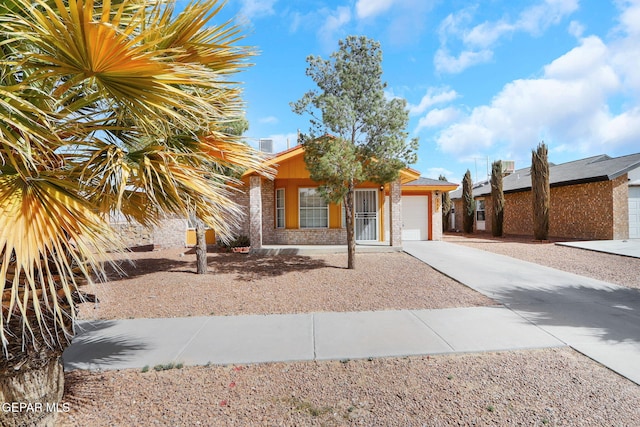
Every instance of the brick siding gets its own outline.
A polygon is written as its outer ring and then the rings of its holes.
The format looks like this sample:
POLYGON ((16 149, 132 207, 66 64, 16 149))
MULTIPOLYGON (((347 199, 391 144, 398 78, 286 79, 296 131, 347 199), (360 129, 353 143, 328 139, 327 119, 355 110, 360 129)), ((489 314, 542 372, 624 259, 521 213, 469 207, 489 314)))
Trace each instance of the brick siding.
POLYGON ((170 248, 185 247, 186 239, 187 220, 182 218, 172 217, 163 219, 161 225, 153 229, 153 241, 154 249, 165 248, 170 248))
POLYGON ((154 232, 152 228, 145 227, 136 222, 122 222, 120 223, 115 223, 111 224, 112 227, 116 232, 126 247, 130 249, 138 248, 148 246, 153 246, 154 242, 154 232))
MULTIPOLYGON (((550 226, 549 237, 583 239, 619 239, 628 237, 628 197, 627 178, 626 174, 611 181, 604 181, 557 187, 552 187, 550 195, 550 226)), ((531 191, 515 193, 505 194, 505 219, 504 230, 506 234, 532 235, 533 220, 531 191)))
MULTIPOLYGON (((607 240, 628 238, 629 229, 628 216, 628 178, 625 174, 613 180, 570 185, 551 188, 550 199, 550 223, 549 236, 555 238, 607 240)), ((517 235, 533 235, 533 220, 531 191, 505 194, 504 221, 503 228, 504 234, 517 235)), ((492 197, 488 195, 482 197, 485 201, 486 232, 491 233, 492 197)), ((452 200, 455 206, 456 230, 462 230, 462 199, 452 200)), ((474 231, 476 225, 474 220, 474 231)))

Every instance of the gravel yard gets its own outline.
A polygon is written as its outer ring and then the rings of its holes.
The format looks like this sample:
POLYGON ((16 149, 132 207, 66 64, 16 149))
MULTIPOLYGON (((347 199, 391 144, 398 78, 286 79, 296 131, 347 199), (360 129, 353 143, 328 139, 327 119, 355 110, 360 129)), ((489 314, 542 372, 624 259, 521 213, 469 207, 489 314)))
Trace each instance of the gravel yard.
MULTIPOLYGON (((96 372, 76 371, 67 373, 65 399, 72 411, 60 415, 59 426, 101 426, 156 425, 179 426, 255 425, 310 426, 377 425, 384 426, 503 425, 632 426, 640 419, 640 387, 568 348, 508 352, 325 362, 274 363, 261 365, 189 367, 165 370, 96 372)), ((87 303, 81 307, 81 317, 107 319, 141 317, 254 314, 433 308, 490 305, 494 303, 403 253, 358 254, 356 271, 346 270, 346 254, 303 256, 266 256, 230 254, 210 254, 210 275, 195 275, 195 256, 174 250, 130 254, 138 260, 136 269, 123 264, 130 276, 103 284, 95 290, 102 302, 97 306, 87 303)), ((473 239, 448 235, 445 240, 493 251, 551 266, 632 287, 638 287, 638 265, 629 259, 518 239, 473 239)))
POLYGON ((177 317, 211 315, 266 314, 301 313, 327 311, 364 311, 392 309, 425 309, 493 305, 493 301, 435 271, 427 265, 403 253, 363 253, 356 256, 356 270, 346 270, 347 254, 309 255, 284 255, 268 256, 225 253, 209 253, 209 275, 195 275, 195 254, 181 255, 185 250, 165 250, 160 251, 132 253, 136 267, 124 262, 121 267, 127 270, 128 277, 97 286, 94 290, 101 302, 97 305, 90 303, 81 304, 81 318, 112 319, 142 317, 177 317))

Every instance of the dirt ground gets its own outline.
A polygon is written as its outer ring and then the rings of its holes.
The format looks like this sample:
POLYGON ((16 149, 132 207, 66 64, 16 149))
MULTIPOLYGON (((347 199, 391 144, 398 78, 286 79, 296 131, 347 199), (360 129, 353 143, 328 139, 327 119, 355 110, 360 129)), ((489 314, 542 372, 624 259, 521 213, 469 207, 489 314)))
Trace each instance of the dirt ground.
MULTIPOLYGON (((149 369, 102 372, 75 371, 66 373, 65 401, 71 410, 59 417, 59 426, 353 426, 357 425, 398 426, 490 425, 575 426, 633 426, 640 418, 640 387, 569 348, 524 351, 324 362, 307 362, 149 369)), ((98 306, 86 302, 81 308, 82 318, 116 318, 285 313, 432 308, 487 305, 495 303, 403 253, 358 254, 356 271, 346 270, 346 254, 303 256, 267 256, 232 254, 210 254, 208 275, 195 275, 195 255, 174 250, 130 254, 137 259, 136 267, 122 264, 129 276, 108 282, 95 289, 101 301, 98 306)), ((456 236, 446 236, 445 240, 499 253, 637 288, 640 266, 634 260, 517 238, 499 239, 456 236)))

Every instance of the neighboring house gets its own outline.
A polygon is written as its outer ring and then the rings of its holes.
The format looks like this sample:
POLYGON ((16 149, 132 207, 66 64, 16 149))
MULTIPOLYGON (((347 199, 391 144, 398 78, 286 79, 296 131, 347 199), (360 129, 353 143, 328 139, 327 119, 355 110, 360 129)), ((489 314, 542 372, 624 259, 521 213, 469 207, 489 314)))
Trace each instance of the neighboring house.
MULTIPOLYGON (((557 165, 550 163, 550 228, 549 233, 550 237, 577 239, 615 239, 640 238, 640 153, 613 158, 606 155, 600 155, 557 165)), ((530 167, 517 170, 503 178, 503 188, 505 199, 503 230, 505 234, 520 235, 533 235, 533 221, 530 167)), ((474 230, 490 232, 492 208, 490 183, 484 182, 474 186, 473 193, 475 204, 474 230)), ((451 225, 452 229, 462 229, 462 190, 459 189, 449 194, 455 207, 455 214, 451 225)))
MULTIPOLYGON (((273 180, 265 178, 252 171, 246 172, 242 178, 244 184, 235 201, 245 208, 246 216, 236 234, 249 236, 252 247, 259 248, 263 245, 346 245, 346 235, 344 211, 342 205, 328 204, 322 199, 317 191, 319 183, 312 180, 304 162, 304 148, 299 145, 273 156, 266 163, 277 171, 273 180)), ((400 246, 403 240, 439 240, 442 236, 441 199, 443 192, 455 189, 457 184, 420 177, 420 172, 405 167, 400 173, 400 178, 395 182, 383 186, 373 183, 363 183, 356 188, 355 199, 355 232, 357 242, 385 242, 393 246, 400 246)), ((191 245, 195 243, 194 230, 187 228, 186 244, 191 245)))

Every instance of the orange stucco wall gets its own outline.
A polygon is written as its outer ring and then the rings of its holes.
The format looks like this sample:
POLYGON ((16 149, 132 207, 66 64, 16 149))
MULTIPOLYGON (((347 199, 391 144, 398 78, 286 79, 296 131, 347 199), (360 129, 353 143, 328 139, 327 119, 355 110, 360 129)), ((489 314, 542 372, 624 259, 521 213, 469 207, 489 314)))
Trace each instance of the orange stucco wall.
MULTIPOLYGON (((319 183, 310 179, 310 175, 302 156, 298 156, 284 161, 277 166, 278 170, 277 177, 274 181, 274 191, 280 189, 284 189, 285 193, 285 229, 299 229, 299 189, 304 188, 317 188, 319 183)), ((342 228, 342 206, 339 204, 329 204, 329 228, 334 229, 342 228)), ((379 235, 384 236, 384 213, 383 207, 384 201, 383 194, 381 191, 378 196, 378 212, 380 227, 379 235)), ((365 183, 358 185, 357 189, 372 188, 379 188, 380 186, 374 183, 365 183)))

